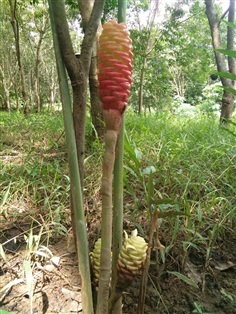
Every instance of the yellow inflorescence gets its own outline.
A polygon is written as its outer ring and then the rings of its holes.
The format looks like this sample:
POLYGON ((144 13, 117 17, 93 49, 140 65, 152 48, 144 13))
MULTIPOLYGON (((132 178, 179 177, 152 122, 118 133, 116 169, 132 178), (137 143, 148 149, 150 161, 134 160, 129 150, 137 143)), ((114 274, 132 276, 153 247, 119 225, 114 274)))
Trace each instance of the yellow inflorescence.
POLYGON ((143 266, 143 264, 146 258, 147 244, 143 238, 137 235, 137 231, 136 229, 132 232, 130 238, 124 230, 125 236, 125 238, 124 243, 120 252, 118 262, 118 269, 119 277, 121 281, 132 280, 134 276, 141 273, 143 266))
POLYGON ((90 253, 90 257, 93 270, 94 276, 94 281, 95 285, 98 285, 99 277, 100 268, 100 264, 101 246, 101 238, 100 238, 96 241, 95 246, 93 252, 90 253))

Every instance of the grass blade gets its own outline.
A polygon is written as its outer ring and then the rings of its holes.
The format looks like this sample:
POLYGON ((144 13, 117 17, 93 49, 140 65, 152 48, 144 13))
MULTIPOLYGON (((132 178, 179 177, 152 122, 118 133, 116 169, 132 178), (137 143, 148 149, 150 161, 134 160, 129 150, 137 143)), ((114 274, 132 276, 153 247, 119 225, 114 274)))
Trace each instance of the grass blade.
POLYGON ((5 252, 3 248, 2 244, 0 244, 0 255, 5 262, 6 264, 7 262, 7 260, 5 252))
POLYGON ((29 296, 30 304, 30 313, 32 314, 33 312, 33 295, 34 289, 33 287, 34 281, 32 269, 29 261, 25 260, 23 264, 25 272, 26 282, 27 287, 29 296))
POLYGON ((172 271, 167 271, 168 273, 173 275, 177 277, 181 280, 188 284, 189 285, 194 286, 192 287, 198 288, 198 286, 195 282, 184 275, 178 272, 172 271))

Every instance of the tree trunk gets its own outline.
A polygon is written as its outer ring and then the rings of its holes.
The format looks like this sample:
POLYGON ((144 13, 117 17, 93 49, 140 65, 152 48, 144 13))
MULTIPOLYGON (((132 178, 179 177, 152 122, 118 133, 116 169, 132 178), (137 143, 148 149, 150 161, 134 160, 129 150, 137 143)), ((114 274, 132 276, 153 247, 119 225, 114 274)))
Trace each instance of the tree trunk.
POLYGON ((87 84, 90 66, 93 47, 102 12, 103 11, 104 1, 98 0, 95 1, 91 15, 87 25, 81 48, 81 55, 79 59, 76 58, 73 48, 69 32, 69 29, 66 17, 64 2, 57 0, 53 0, 53 6, 56 29, 58 35, 61 53, 71 82, 73 97, 73 116, 78 158, 81 180, 81 185, 83 188, 84 168, 83 166, 84 158, 85 130, 86 112, 87 88, 87 84))
POLYGON ((20 106, 18 94, 18 87, 16 81, 12 84, 14 85, 14 89, 16 101, 16 106, 17 110, 20 110, 20 106))
MULTIPOLYGON (((229 26, 227 28, 227 49, 230 50, 234 50, 234 28, 229 26)), ((228 22, 234 23, 235 19, 235 0, 230 0, 229 10, 228 17, 228 22)), ((228 64, 230 73, 236 74, 236 63, 234 58, 229 56, 228 59, 228 64)), ((234 80, 233 83, 234 85, 234 80)))
POLYGON ((20 73, 21 89, 22 98, 24 102, 24 112, 26 116, 28 115, 29 111, 29 105, 28 105, 26 89, 25 82, 25 77, 21 59, 20 42, 19 30, 19 26, 18 21, 16 15, 16 10, 17 0, 14 1, 14 4, 13 1, 14 0, 9 0, 10 9, 11 15, 11 23, 13 30, 16 48, 16 52, 18 65, 19 73, 20 73))
POLYGON ((54 80, 52 80, 49 88, 50 90, 50 94, 49 98, 50 102, 49 100, 50 105, 50 109, 51 113, 53 110, 53 106, 55 102, 55 84, 54 80))
MULTIPOLYGON (((57 89, 56 91, 57 83, 56 85, 57 77, 57 73, 54 66, 50 67, 49 67, 44 64, 45 72, 47 79, 49 88, 48 92, 49 90, 48 102, 49 100, 49 111, 51 112, 53 111, 56 99, 57 89)), ((44 60, 41 61, 44 63, 44 60)))
POLYGON ((35 86, 36 100, 36 104, 37 112, 40 112, 42 108, 42 106, 40 94, 40 90, 39 73, 39 66, 41 61, 40 58, 40 51, 43 39, 46 29, 46 20, 44 16, 42 19, 42 22, 43 24, 41 30, 39 30, 39 38, 36 49, 36 53, 35 70, 35 86))
MULTIPOLYGON (((94 48, 93 54, 92 56, 89 74, 89 81, 90 97, 90 101, 91 107, 90 109, 92 122, 95 130, 99 139, 103 139, 104 138, 105 130, 105 125, 103 121, 102 107, 98 89, 97 65, 96 52, 97 54, 97 48, 94 48)), ((97 46, 96 44, 93 46, 97 46)), ((96 136, 96 134, 93 135, 96 136)))
POLYGON ((10 93, 11 83, 10 85, 8 81, 7 83, 7 79, 5 75, 5 67, 4 62, 2 67, 0 67, 1 78, 3 91, 3 109, 7 109, 5 110, 9 111, 11 110, 10 101, 10 93))
MULTIPOLYGON (((94 44, 92 54, 90 67, 89 74, 89 79, 90 101, 91 106, 90 109, 91 117, 93 125, 99 139, 103 139, 105 132, 105 126, 103 122, 102 111, 101 101, 100 100, 98 88, 97 65, 97 52, 98 38, 98 34, 101 30, 101 24, 99 23, 97 35, 94 44)), ((94 0, 88 1, 78 0, 78 3, 82 19, 83 27, 84 32, 85 32, 92 10, 94 4, 94 0)))
MULTIPOLYGON (((222 45, 220 29, 220 20, 218 16, 212 0, 205 0, 206 12, 210 27, 211 31, 212 40, 212 44, 214 49, 215 57, 218 72, 226 72, 230 71, 230 73, 235 74, 236 70, 235 69, 235 59, 228 57, 228 67, 225 60, 225 56, 215 49, 221 49, 222 45)), ((229 92, 224 90, 222 98, 221 113, 220 119, 221 123, 227 123, 227 119, 231 119, 234 108, 234 95, 229 92)), ((227 48, 233 51, 234 47, 234 29, 228 26, 227 31, 227 48)), ((234 0, 230 0, 228 20, 230 22, 234 22, 234 17, 235 5, 234 0)), ((224 87, 229 87, 233 88, 234 84, 231 80, 223 77, 221 77, 221 82, 224 87)))
POLYGON ((40 62, 39 55, 39 50, 37 46, 36 58, 35 69, 35 87, 36 105, 36 109, 38 113, 41 111, 41 104, 40 91, 39 74, 39 66, 40 62))
POLYGON ((234 95, 231 93, 225 90, 223 93, 222 101, 221 112, 220 120, 223 124, 227 123, 227 120, 232 118, 232 114, 234 110, 234 95))
POLYGON ((138 96, 138 113, 141 114, 143 109, 143 102, 144 92, 143 94, 144 86, 144 80, 145 72, 147 57, 145 54, 143 57, 141 70, 140 77, 139 87, 138 96))
MULTIPOLYGON (((138 95, 138 110, 139 114, 141 114, 143 109, 144 87, 144 83, 146 67, 148 55, 150 54, 154 46, 154 40, 156 35, 154 30, 155 18, 158 11, 159 5, 159 0, 150 0, 149 3, 149 14, 147 24, 147 29, 148 31, 146 43, 145 42, 146 48, 142 56, 142 65, 140 75, 140 81, 138 95)), ((140 31, 141 29, 140 19, 138 13, 137 14, 139 28, 140 31)), ((136 1, 134 1, 134 5, 136 6, 136 1)), ((145 107, 145 113, 146 111, 146 105, 145 107)))
MULTIPOLYGON (((222 99, 221 118, 221 122, 225 123, 224 122, 232 118, 232 114, 234 110, 234 96, 231 92, 224 91, 223 97, 222 99)), ((234 50, 234 28, 228 26, 227 29, 227 49, 230 50, 234 50)), ((230 22, 234 23, 235 17, 235 0, 230 0, 228 18, 228 22, 230 22)), ((228 56, 228 64, 229 72, 233 74, 236 74, 236 65, 235 58, 228 56)), ((235 86, 235 81, 231 81, 231 84, 234 89, 235 86)))

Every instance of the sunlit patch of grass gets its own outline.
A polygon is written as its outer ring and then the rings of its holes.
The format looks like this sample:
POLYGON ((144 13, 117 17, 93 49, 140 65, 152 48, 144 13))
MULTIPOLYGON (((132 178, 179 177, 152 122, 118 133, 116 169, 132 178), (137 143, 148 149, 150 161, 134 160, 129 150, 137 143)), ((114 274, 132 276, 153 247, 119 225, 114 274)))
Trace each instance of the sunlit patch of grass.
POLYGON ((69 223, 69 192, 68 169, 65 158, 66 154, 64 147, 63 124, 62 117, 57 113, 53 115, 39 114, 41 115, 30 115, 27 120, 22 114, 16 112, 12 113, 7 113, 1 112, 1 122, 0 126, 1 138, 0 144, 1 148, 0 159, 1 168, 0 173, 0 188, 2 192, 2 199, 1 214, 8 220, 16 221, 21 219, 30 221, 31 217, 46 216, 49 223, 53 221, 59 222, 63 221, 64 224, 69 223))
POLYGON ((66 212, 66 208, 69 208, 69 183, 67 174, 66 165, 65 166, 64 173, 62 166, 58 160, 54 159, 49 162, 45 159, 31 158, 24 158, 24 162, 19 165, 11 165, 5 168, 0 174, 1 189, 5 194, 8 190, 8 195, 4 202, 3 212, 6 217, 11 217, 18 220, 21 216, 25 217, 29 215, 31 216, 45 215, 52 220, 63 220, 68 222, 68 217, 65 220, 65 216, 69 216, 66 212), (59 212, 61 216, 59 219, 59 212))
POLYGON ((46 114, 30 115, 26 120, 24 115, 18 112, 7 113, 5 112, 1 112, 1 121, 0 126, 1 140, 0 145, 1 151, 10 147, 11 148, 19 151, 22 153, 30 152, 36 150, 49 149, 53 144, 57 144, 56 142, 59 137, 60 140, 60 136, 63 131, 63 121, 60 113, 55 113, 52 115, 46 114))

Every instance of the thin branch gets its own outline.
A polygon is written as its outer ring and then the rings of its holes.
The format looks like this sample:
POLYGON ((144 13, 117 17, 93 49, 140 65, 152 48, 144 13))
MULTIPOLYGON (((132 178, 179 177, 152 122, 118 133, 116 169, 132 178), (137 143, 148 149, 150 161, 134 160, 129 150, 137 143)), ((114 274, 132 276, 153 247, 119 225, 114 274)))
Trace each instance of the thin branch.
POLYGON ((223 14, 220 18, 218 24, 219 26, 221 22, 226 15, 229 11, 229 7, 223 14))
POLYGON ((105 1, 103 0, 96 0, 93 7, 88 24, 85 31, 85 35, 81 48, 81 61, 86 72, 89 73, 89 71, 94 42, 101 19, 101 17, 103 10, 105 1))

